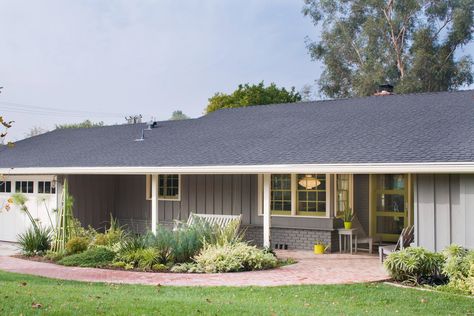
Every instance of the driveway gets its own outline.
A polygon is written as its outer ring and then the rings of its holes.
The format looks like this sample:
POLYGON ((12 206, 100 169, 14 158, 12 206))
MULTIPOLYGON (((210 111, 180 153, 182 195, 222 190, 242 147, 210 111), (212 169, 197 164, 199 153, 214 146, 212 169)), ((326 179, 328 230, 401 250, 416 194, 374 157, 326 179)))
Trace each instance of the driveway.
POLYGON ((341 284, 382 281, 389 278, 379 261, 377 256, 357 254, 358 255, 338 254, 315 255, 306 251, 278 251, 279 257, 291 257, 297 259, 298 263, 271 270, 234 273, 213 274, 154 273, 74 267, 67 267, 49 263, 30 261, 12 257, 0 257, 0 270, 41 276, 60 279, 93 282, 120 283, 134 284, 194 286, 268 286, 314 284, 341 284))
POLYGON ((16 243, 6 242, 0 241, 0 256, 10 256, 18 253, 19 251, 16 243))

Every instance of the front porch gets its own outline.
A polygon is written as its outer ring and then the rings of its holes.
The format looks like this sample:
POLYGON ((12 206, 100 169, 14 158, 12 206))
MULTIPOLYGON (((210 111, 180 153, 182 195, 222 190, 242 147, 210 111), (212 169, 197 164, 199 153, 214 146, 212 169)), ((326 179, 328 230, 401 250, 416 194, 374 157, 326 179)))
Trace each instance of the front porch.
POLYGON ((377 177, 366 174, 331 174, 315 175, 318 185, 313 187, 302 187, 300 182, 313 175, 283 174, 276 175, 268 174, 181 174, 162 177, 158 175, 69 175, 70 190, 75 199, 75 215, 85 225, 91 225, 96 228, 103 227, 111 215, 137 233, 156 229, 156 225, 172 227, 174 220, 186 221, 191 212, 206 214, 241 215, 247 238, 260 246, 270 246, 277 249, 300 249, 311 250, 316 240, 329 245, 332 252, 338 251, 338 228, 342 227, 342 221, 335 216, 348 204, 354 211, 360 232, 368 236, 383 237, 380 231, 384 229, 393 234, 385 234, 386 241, 393 241, 399 230, 412 221, 409 198, 408 189, 409 183, 394 183, 398 181, 408 181, 408 176, 388 177, 385 182, 392 186, 389 191, 379 193, 375 198, 372 193, 377 177), (376 198, 380 200, 378 204, 389 207, 378 218, 371 209, 377 204, 376 198), (406 186, 407 190, 393 189, 393 185, 406 186), (392 218, 388 223, 378 219, 392 218))

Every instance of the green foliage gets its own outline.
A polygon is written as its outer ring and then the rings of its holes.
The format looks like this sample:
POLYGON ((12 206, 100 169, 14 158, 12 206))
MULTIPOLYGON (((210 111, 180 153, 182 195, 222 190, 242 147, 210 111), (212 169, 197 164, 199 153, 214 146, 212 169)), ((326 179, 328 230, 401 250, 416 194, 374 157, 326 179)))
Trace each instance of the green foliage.
POLYGON ((59 252, 65 252, 65 246, 68 240, 76 235, 78 230, 78 221, 74 219, 73 212, 74 202, 74 198, 69 192, 69 188, 67 179, 65 179, 63 183, 62 198, 62 205, 59 209, 57 217, 57 222, 53 232, 55 232, 54 239, 52 245, 52 251, 59 252))
POLYGON ((392 1, 378 0, 334 1, 305 0, 304 14, 310 17, 315 25, 320 24, 323 30, 320 41, 314 42, 308 41, 308 48, 313 59, 323 61, 325 69, 319 80, 320 92, 329 97, 341 97, 364 96, 373 94, 378 84, 388 82, 394 84, 396 93, 401 93, 451 90, 473 83, 472 60, 470 56, 459 56, 458 52, 466 45, 472 41, 474 22, 474 0, 439 1, 421 0, 392 1))
POLYGON ((346 202, 343 211, 339 214, 338 214, 341 219, 345 222, 352 222, 354 215, 352 210, 346 202))
POLYGON ((199 266, 194 262, 186 262, 184 263, 180 263, 173 266, 170 271, 176 273, 202 273, 203 271, 197 267, 199 266))
POLYGON ((84 251, 88 248, 90 240, 88 238, 84 237, 73 237, 66 243, 65 247, 66 253, 70 255, 73 254, 79 253, 84 251))
MULTIPOLYGON (((2 127, 2 131, 0 131, 0 144, 2 144, 4 143, 4 139, 7 135, 9 127, 10 128, 11 128, 14 121, 9 121, 5 120, 3 116, 0 116, 0 124, 2 127)), ((10 146, 10 143, 9 144, 10 146)))
POLYGON ((350 284, 344 285, 316 285, 261 287, 244 287, 218 286, 194 287, 111 284, 96 282, 80 282, 52 279, 0 271, 0 307, 2 315, 132 315, 242 315, 387 315, 472 315, 473 299, 457 295, 428 291, 420 291, 377 283, 350 284), (32 308, 32 302, 42 304, 42 308, 32 308))
POLYGON ((30 256, 35 255, 39 255, 43 254, 50 248, 51 240, 51 233, 50 229, 38 225, 36 229, 32 227, 28 228, 25 232, 18 235, 18 242, 23 254, 30 256))
POLYGON ((400 281, 413 284, 417 284, 420 278, 423 277, 438 275, 444 262, 444 258, 442 254, 429 251, 421 247, 410 247, 390 254, 384 263, 385 268, 387 269, 391 277, 397 281, 400 281))
POLYGON ((47 259, 55 262, 60 260, 67 255, 65 252, 56 252, 49 250, 48 250, 44 256, 47 259))
POLYGON ((65 257, 58 261, 59 264, 67 266, 92 267, 102 267, 110 265, 113 261, 115 257, 115 252, 104 247, 93 247, 83 252, 65 257))
POLYGON ((452 244, 443 250, 443 254, 445 258, 445 262, 442 271, 449 279, 449 283, 442 289, 463 294, 474 295, 474 250, 468 250, 460 246, 452 244))
POLYGON ((197 269, 202 272, 211 273, 232 272, 258 270, 273 268, 277 266, 278 262, 275 256, 248 244, 243 242, 239 242, 235 243, 230 243, 222 245, 206 245, 203 249, 200 254, 195 257, 195 261, 197 265, 197 269))
POLYGON ((175 112, 174 110, 170 119, 171 120, 185 120, 190 118, 180 110, 175 110, 175 112))
POLYGON ((245 107, 249 106, 282 103, 291 103, 301 101, 301 95, 292 87, 289 91, 284 88, 279 88, 273 83, 266 87, 263 81, 258 84, 240 84, 236 90, 230 94, 218 93, 211 97, 205 111, 206 113, 210 113, 220 109, 229 108, 245 107))
POLYGON ((152 269, 152 271, 159 272, 164 272, 169 270, 168 266, 164 265, 165 264, 155 263, 157 264, 153 264, 152 269))
MULTIPOLYGON (((93 240, 92 244, 95 245, 101 246, 114 247, 118 244, 127 239, 127 232, 121 227, 116 218, 115 220, 111 214, 110 217, 109 228, 106 228, 104 233, 96 233, 93 240)), ((120 245, 116 246, 120 248, 120 245)))
POLYGON ((80 128, 86 128, 99 127, 104 126, 104 122, 103 121, 97 122, 92 122, 92 121, 87 119, 87 120, 84 121, 79 123, 56 124, 55 128, 58 129, 70 129, 75 128, 73 129, 80 128))

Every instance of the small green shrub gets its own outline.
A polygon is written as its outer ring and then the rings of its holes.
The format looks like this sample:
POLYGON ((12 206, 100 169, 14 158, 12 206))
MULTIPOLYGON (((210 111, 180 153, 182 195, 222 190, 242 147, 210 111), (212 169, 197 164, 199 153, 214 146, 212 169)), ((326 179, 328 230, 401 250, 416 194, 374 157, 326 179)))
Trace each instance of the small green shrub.
POLYGON ((89 243, 89 239, 85 237, 73 237, 66 243, 65 247, 66 253, 70 255, 73 254, 79 253, 84 251, 88 249, 89 243))
POLYGON ((157 263, 152 266, 152 270, 156 272, 161 272, 168 271, 169 267, 163 264, 157 263))
POLYGON ((117 262, 113 262, 111 265, 112 267, 121 268, 125 268, 125 267, 127 263, 122 261, 115 261, 117 262))
POLYGON ((442 254, 429 251, 421 247, 410 247, 390 254, 384 263, 385 268, 387 269, 391 277, 397 281, 415 284, 418 284, 421 277, 431 277, 439 274, 444 262, 444 258, 442 254))
POLYGON ((277 258, 273 255, 248 244, 244 242, 238 242, 236 243, 229 243, 222 245, 206 245, 200 253, 194 258, 197 264, 198 270, 208 273, 233 272, 241 271, 260 270, 277 267, 277 258))
POLYGON ((35 226, 37 227, 32 227, 28 228, 25 232, 18 235, 17 239, 21 249, 22 253, 28 256, 44 254, 50 248, 51 242, 51 232, 49 228, 46 228, 40 225, 35 226))
POLYGON ((115 257, 115 252, 112 251, 104 247, 93 247, 81 253, 76 254, 65 257, 58 261, 58 263, 67 266, 92 267, 103 267, 111 264, 115 257))
POLYGON ((50 250, 48 251, 47 251, 44 257, 49 260, 57 262, 56 261, 62 260, 61 259, 66 256, 66 254, 64 251, 60 251, 56 252, 50 250))
POLYGON ((449 283, 441 288, 443 290, 461 294, 474 295, 474 250, 470 251, 460 246, 454 244, 445 248, 442 252, 445 258, 445 262, 442 271, 449 279, 449 283))
POLYGON ((171 269, 170 271, 176 273, 202 273, 203 271, 199 269, 197 264, 194 262, 185 262, 187 263, 182 263, 174 265, 171 269))

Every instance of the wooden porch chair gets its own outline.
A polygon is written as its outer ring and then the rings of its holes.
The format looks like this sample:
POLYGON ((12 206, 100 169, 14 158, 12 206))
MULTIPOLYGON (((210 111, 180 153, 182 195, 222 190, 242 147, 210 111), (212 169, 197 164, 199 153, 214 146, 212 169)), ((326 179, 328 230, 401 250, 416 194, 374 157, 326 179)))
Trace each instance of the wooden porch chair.
POLYGON ((191 212, 186 223, 175 220, 173 230, 177 230, 184 226, 191 226, 199 221, 203 221, 211 225, 216 225, 222 228, 226 227, 228 225, 232 222, 237 220, 240 227, 241 219, 241 215, 226 215, 204 214, 199 214, 191 212))
POLYGON ((352 222, 353 228, 356 228, 357 241, 357 245, 362 244, 367 244, 369 249, 364 249, 366 248, 362 247, 357 246, 356 252, 358 249, 363 250, 367 250, 371 255, 373 251, 373 245, 374 239, 367 234, 364 229, 362 225, 355 214, 354 215, 352 222))
POLYGON ((388 255, 393 252, 401 250, 405 248, 410 247, 411 243, 413 243, 414 239, 414 226, 411 226, 404 228, 401 233, 396 244, 392 245, 380 246, 379 249, 379 254, 380 262, 383 262, 384 256, 388 255))

